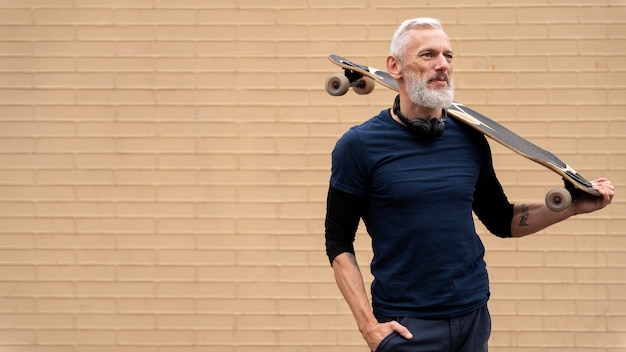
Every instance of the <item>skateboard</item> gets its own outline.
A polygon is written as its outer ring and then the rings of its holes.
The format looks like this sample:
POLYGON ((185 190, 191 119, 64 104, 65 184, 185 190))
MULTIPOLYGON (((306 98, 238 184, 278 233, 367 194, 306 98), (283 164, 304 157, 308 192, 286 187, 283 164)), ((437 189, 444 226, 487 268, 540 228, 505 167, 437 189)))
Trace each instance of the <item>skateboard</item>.
MULTIPOLYGON (((566 210, 583 192, 595 196, 601 196, 599 192, 592 188, 592 184, 571 167, 552 153, 540 147, 518 135, 497 122, 476 111, 455 101, 447 110, 449 116, 473 128, 520 155, 539 164, 561 176, 566 186, 551 189, 546 195, 545 202, 548 208, 556 212, 566 210)), ((333 96, 342 96, 352 87, 357 94, 370 94, 377 83, 395 91, 399 90, 396 80, 386 72, 375 68, 358 64, 337 55, 331 54, 329 60, 343 69, 343 74, 333 74, 326 79, 325 86, 326 92, 333 96)))

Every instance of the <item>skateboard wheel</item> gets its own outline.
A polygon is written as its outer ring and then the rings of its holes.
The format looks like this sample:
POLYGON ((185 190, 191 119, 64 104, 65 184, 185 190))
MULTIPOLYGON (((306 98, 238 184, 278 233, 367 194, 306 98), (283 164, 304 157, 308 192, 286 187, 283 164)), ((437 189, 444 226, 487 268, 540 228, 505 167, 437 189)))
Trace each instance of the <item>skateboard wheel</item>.
POLYGON ((545 199, 546 206, 551 210, 556 212, 560 212, 565 210, 571 205, 572 201, 572 197, 570 193, 567 189, 563 188, 554 188, 547 193, 545 199))
POLYGON ((345 95, 350 88, 350 84, 349 80, 345 75, 339 74, 330 75, 326 80, 325 85, 326 92, 333 96, 338 96, 345 95))
POLYGON ((354 92, 360 95, 365 95, 370 93, 374 90, 375 86, 375 81, 372 79, 367 77, 363 77, 355 82, 355 84, 353 87, 354 92))

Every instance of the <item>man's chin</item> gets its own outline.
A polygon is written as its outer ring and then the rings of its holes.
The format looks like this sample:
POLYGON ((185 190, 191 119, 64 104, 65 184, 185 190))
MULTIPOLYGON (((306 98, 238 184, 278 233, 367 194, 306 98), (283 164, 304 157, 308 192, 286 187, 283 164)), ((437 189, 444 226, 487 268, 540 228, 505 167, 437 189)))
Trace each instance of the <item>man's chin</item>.
POLYGON ((426 107, 432 109, 439 109, 448 108, 452 104, 453 100, 453 94, 449 94, 442 92, 437 92, 436 96, 431 95, 429 96, 410 96, 411 101, 415 104, 426 107))

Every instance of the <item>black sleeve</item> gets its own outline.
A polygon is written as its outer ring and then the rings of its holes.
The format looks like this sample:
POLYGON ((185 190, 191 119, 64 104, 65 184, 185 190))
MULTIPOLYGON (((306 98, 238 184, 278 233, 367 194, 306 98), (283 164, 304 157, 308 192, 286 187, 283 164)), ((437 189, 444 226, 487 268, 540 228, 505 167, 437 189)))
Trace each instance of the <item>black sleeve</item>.
POLYGON ((514 205, 509 202, 498 179, 494 176, 488 180, 478 183, 474 196, 473 209, 475 213, 482 223, 486 226, 489 231, 499 237, 505 238, 512 237, 511 230, 511 224, 513 216, 513 211, 514 205))
POLYGON ((334 259, 340 254, 346 252, 355 254, 353 243, 354 242, 363 204, 363 198, 343 192, 332 187, 329 187, 327 199, 327 204, 325 224, 325 241, 326 253, 332 266, 334 259))

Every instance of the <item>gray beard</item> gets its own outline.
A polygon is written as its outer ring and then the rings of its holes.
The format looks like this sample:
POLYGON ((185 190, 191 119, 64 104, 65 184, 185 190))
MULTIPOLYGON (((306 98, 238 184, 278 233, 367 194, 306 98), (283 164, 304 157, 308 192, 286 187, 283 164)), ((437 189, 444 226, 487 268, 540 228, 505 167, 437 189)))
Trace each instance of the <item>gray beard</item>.
POLYGON ((428 86, 428 80, 423 80, 418 77, 412 72, 408 71, 405 79, 407 87, 407 91, 409 98, 414 104, 433 109, 439 109, 448 108, 452 104, 454 95, 453 80, 449 77, 447 87, 440 89, 430 89, 428 86))

